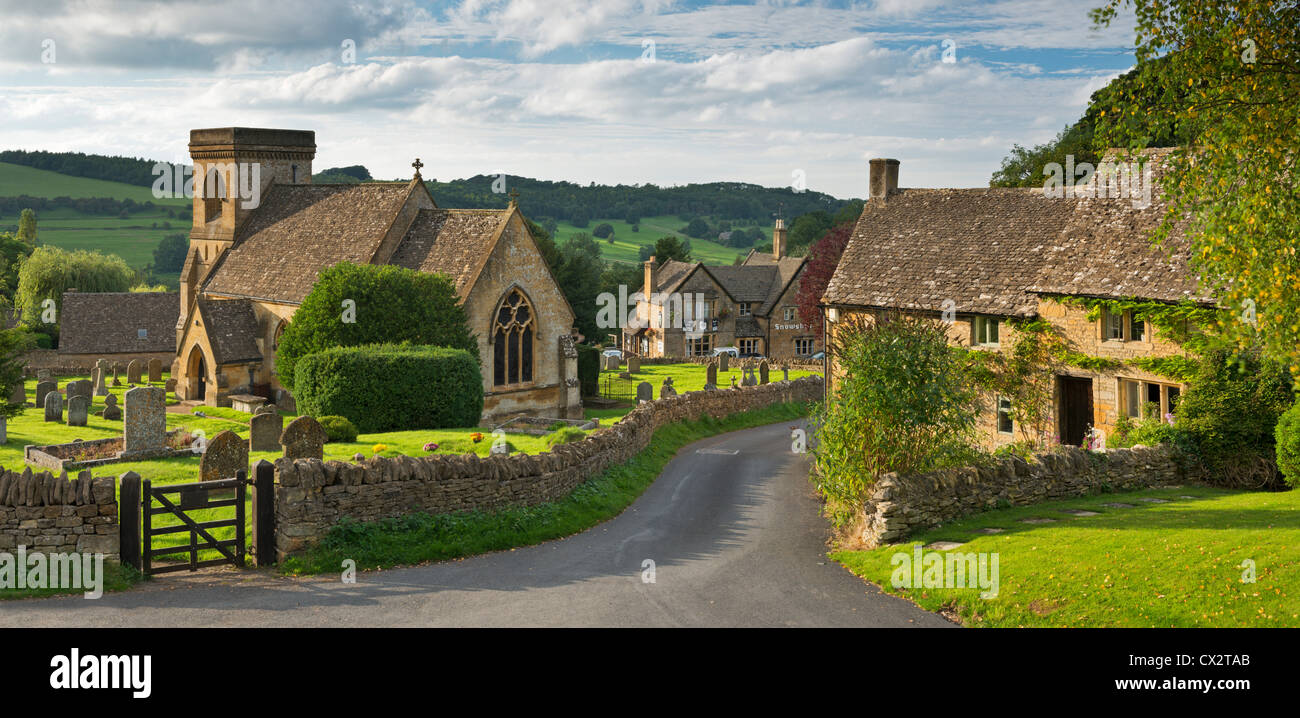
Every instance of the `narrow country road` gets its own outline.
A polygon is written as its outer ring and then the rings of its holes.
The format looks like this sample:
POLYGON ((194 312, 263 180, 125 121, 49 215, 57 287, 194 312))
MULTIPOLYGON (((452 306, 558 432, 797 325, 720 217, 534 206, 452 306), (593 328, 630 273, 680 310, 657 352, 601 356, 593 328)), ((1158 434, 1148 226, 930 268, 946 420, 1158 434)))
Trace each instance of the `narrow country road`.
POLYGON ((439 564, 358 574, 356 584, 343 584, 337 576, 295 580, 260 571, 217 570, 193 575, 175 574, 158 577, 139 588, 91 600, 75 597, 0 602, 0 626, 105 626, 309 627, 416 626, 952 626, 947 620, 880 592, 825 557, 826 526, 808 480, 808 457, 792 453, 789 424, 777 424, 716 436, 685 447, 650 488, 620 516, 581 534, 540 545, 439 564), (654 561, 655 582, 643 582, 643 561, 654 561))

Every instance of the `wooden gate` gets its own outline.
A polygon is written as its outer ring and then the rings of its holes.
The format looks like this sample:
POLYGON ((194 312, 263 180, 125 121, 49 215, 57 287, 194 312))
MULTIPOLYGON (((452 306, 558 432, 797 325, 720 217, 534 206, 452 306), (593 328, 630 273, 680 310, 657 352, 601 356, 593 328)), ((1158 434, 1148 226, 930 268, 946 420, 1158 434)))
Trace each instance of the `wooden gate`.
POLYGON ((149 480, 142 481, 142 570, 147 576, 216 565, 232 564, 241 567, 245 567, 245 504, 247 484, 246 473, 241 471, 232 479, 153 487, 149 480), (152 547, 153 536, 189 532, 189 541, 186 545, 157 548, 152 547), (233 517, 199 522, 189 512, 233 507, 233 517), (188 552, 189 558, 187 563, 153 566, 153 558, 188 552), (209 531, 228 527, 235 528, 235 539, 217 540, 209 531), (171 516, 179 519, 182 523, 155 527, 154 516, 171 516), (199 551, 214 550, 220 554, 220 558, 198 560, 199 551))
POLYGON ((246 563, 246 517, 245 504, 250 484, 254 487, 252 506, 255 519, 252 532, 257 566, 263 567, 275 564, 274 466, 262 459, 255 464, 255 481, 248 480, 245 471, 239 471, 234 478, 212 481, 154 486, 134 472, 125 473, 121 479, 120 549, 122 562, 150 575, 228 564, 244 567, 246 563), (188 544, 154 548, 154 537, 188 533, 188 544), (154 558, 188 553, 188 561, 155 566, 154 558), (234 538, 218 539, 212 532, 234 528, 234 538), (206 516, 202 521, 194 516, 198 511, 220 510, 219 517, 206 516), (179 519, 180 523, 157 525, 154 518, 159 516, 179 519), (199 553, 217 552, 218 557, 200 560, 199 553))

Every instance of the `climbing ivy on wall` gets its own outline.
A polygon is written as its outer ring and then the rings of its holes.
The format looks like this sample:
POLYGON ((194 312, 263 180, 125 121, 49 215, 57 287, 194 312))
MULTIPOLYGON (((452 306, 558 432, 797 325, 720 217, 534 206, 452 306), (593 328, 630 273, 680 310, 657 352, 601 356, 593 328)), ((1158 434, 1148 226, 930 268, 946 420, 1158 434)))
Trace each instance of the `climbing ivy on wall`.
POLYGON ((1138 299, 1105 299, 1075 296, 1055 297, 1061 304, 1087 310, 1087 320, 1094 321, 1100 319, 1103 310, 1112 314, 1127 312, 1149 322, 1166 338, 1197 354, 1202 353, 1214 343, 1217 333, 1206 330, 1219 327, 1232 319, 1231 315, 1223 310, 1187 301, 1172 303, 1138 299))

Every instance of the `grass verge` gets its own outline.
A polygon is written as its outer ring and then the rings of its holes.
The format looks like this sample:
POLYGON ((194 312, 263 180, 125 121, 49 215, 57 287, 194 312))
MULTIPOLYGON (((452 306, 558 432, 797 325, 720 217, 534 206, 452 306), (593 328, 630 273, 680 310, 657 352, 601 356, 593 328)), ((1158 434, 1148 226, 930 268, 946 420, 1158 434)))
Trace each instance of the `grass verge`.
MULTIPOLYGON (((124 566, 116 560, 106 559, 103 564, 102 588, 104 593, 128 589, 145 578, 140 572, 129 566, 124 566)), ((0 588, 0 600, 20 599, 61 595, 73 595, 85 593, 85 589, 63 588, 54 589, 46 588, 36 589, 26 588, 20 589, 14 588, 6 589, 0 588)))
POLYGON ((614 466, 576 488, 565 499, 529 507, 515 507, 493 512, 463 512, 433 515, 421 513, 369 523, 344 521, 335 526, 321 543, 302 556, 290 558, 281 565, 281 571, 294 575, 340 572, 343 559, 352 559, 361 570, 448 559, 540 543, 578 533, 617 515, 646 490, 683 446, 713 435, 794 419, 808 414, 808 404, 786 403, 716 419, 707 418, 664 426, 657 430, 649 446, 624 464, 614 466))
POLYGON ((969 626, 1018 627, 1262 627, 1300 626, 1300 492, 1244 492, 1190 486, 1087 497, 981 513, 914 536, 904 544, 865 551, 837 551, 830 555, 856 574, 931 611, 947 610, 969 626), (995 598, 981 599, 977 588, 893 588, 894 555, 937 540, 963 543, 954 553, 996 553, 999 558, 999 591, 995 598), (1026 524, 1024 519, 1052 518, 1052 523, 1026 524), (1085 510, 1097 515, 1071 515, 1064 510, 1085 510), (1001 528, 1003 533, 980 533, 988 528, 1001 528))

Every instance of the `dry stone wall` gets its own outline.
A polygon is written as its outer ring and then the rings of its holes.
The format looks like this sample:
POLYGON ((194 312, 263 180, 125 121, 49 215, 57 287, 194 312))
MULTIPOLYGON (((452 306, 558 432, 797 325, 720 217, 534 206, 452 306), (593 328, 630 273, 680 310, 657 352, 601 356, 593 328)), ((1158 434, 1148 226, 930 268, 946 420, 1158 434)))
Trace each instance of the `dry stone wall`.
POLYGON ((281 458, 275 462, 277 557, 297 554, 319 541, 334 524, 345 517, 360 521, 372 521, 419 512, 434 514, 472 510, 489 510, 554 501, 609 467, 627 461, 647 446, 658 427, 708 416, 716 418, 786 402, 820 400, 824 391, 820 375, 743 389, 692 392, 641 404, 613 426, 595 431, 582 441, 559 445, 546 454, 479 457, 473 454, 418 457, 373 457, 359 463, 281 458))
POLYGON ((881 476, 865 506, 858 538, 869 548, 903 541, 912 533, 935 527, 969 514, 1008 505, 1027 505, 1100 493, 1106 491, 1122 491, 1203 481, 1199 470, 1188 468, 1174 448, 1163 446, 1088 452, 1073 446, 1035 456, 1031 462, 1019 457, 1004 458, 988 466, 947 469, 918 475, 902 476, 892 473, 881 476))
POLYGON ((114 558, 118 557, 120 540, 115 476, 91 478, 89 471, 83 471, 75 480, 46 472, 34 473, 29 468, 22 473, 6 471, 0 474, 0 551, 11 552, 19 546, 26 546, 28 550, 50 553, 101 553, 114 558))

